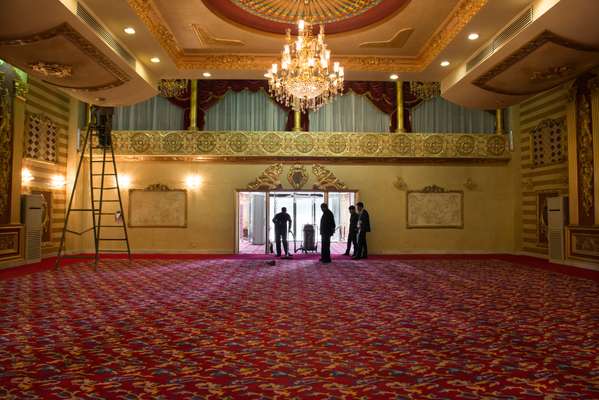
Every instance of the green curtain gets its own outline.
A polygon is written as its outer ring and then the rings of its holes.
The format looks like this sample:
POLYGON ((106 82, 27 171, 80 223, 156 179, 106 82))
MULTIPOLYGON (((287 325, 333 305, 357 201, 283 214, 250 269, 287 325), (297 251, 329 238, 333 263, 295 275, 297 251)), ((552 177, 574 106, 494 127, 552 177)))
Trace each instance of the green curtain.
POLYGON ((412 109, 412 123, 413 131, 419 133, 495 133, 495 114, 491 112, 483 110, 466 108, 450 102, 440 97, 434 97, 434 98, 424 101, 412 109))
POLYGON ((286 111, 280 107, 263 91, 251 92, 247 89, 239 92, 229 91, 213 106, 206 113, 205 121, 206 119, 205 130, 210 131, 284 131, 288 116, 286 111))
POLYGON ((160 96, 156 96, 148 100, 130 106, 116 107, 113 116, 113 130, 183 130, 183 116, 184 110, 168 101, 169 100, 160 96))
POLYGON ((366 96, 358 95, 350 91, 342 96, 338 96, 329 103, 318 110, 309 114, 310 124, 310 131, 356 132, 388 132, 391 122, 390 116, 377 108, 366 96))

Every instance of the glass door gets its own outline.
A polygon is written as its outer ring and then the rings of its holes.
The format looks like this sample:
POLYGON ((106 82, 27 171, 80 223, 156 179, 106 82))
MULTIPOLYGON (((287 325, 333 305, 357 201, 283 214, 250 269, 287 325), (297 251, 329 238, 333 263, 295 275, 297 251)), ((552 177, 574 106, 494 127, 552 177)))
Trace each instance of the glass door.
POLYGON ((266 206, 267 198, 266 192, 238 192, 237 225, 238 254, 264 254, 267 242, 266 239, 266 222, 267 210, 266 206))
POLYGON ((328 202, 329 208, 333 213, 337 227, 336 231, 332 238, 331 242, 346 242, 349 229, 349 221, 350 217, 349 210, 349 205, 355 205, 356 196, 355 192, 328 192, 328 202))
POLYGON ((320 206, 324 201, 324 192, 269 192, 269 216, 268 220, 269 226, 269 240, 274 244, 274 224, 271 222, 275 214, 281 212, 282 207, 286 207, 288 213, 292 220, 292 233, 288 238, 290 251, 294 251, 302 246, 304 238, 304 225, 312 225, 318 234, 319 223, 321 213, 320 206))

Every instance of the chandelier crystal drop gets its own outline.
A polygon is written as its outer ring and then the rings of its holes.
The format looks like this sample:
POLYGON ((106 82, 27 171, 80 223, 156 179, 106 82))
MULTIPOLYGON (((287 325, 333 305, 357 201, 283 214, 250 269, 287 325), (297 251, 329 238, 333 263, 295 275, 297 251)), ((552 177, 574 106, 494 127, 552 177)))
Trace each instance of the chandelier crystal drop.
POLYGON ((296 111, 317 110, 337 95, 342 93, 344 78, 344 68, 337 62, 331 63, 331 52, 324 41, 324 26, 320 25, 319 34, 315 36, 312 31, 312 26, 301 19, 298 23, 298 37, 293 41, 290 28, 286 33, 286 43, 283 48, 281 59, 281 64, 274 64, 265 76, 269 77, 269 90, 271 95, 281 103, 291 107, 296 111))

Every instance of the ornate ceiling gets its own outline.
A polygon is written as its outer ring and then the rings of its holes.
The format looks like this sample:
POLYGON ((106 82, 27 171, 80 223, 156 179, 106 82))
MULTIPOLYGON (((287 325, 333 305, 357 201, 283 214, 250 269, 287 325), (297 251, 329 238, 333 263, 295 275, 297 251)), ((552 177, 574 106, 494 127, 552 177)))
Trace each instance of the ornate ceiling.
POLYGON ((362 28, 378 22, 393 15, 407 5, 412 0, 255 0, 202 0, 205 5, 216 14, 233 22, 258 30, 279 34, 302 18, 314 24, 326 24, 327 33, 339 33, 362 28))
POLYGON ((293 26, 300 16, 315 23, 324 23, 329 47, 335 60, 345 65, 346 80, 388 80, 391 74, 398 74, 402 80, 441 81, 442 96, 456 103, 471 107, 494 108, 517 103, 529 95, 561 83, 599 63, 599 26, 593 19, 599 12, 599 1, 577 0, 156 0, 0 0, 0 58, 85 101, 108 104, 128 104, 143 100, 156 93, 156 82, 162 78, 203 78, 203 72, 212 79, 261 79, 271 64, 279 61, 286 28, 293 26), (533 15, 527 25, 513 28, 514 22, 529 14, 533 15), (124 27, 134 27, 135 35, 127 35, 124 27), (474 31, 480 40, 467 40, 474 31), (450 62, 445 68, 440 65, 444 59, 450 62))

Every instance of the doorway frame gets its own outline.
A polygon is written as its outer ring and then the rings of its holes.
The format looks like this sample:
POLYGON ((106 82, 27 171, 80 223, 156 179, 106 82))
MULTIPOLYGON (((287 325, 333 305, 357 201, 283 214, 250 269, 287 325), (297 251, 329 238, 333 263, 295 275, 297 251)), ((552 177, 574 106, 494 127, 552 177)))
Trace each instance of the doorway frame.
POLYGON ((264 253, 265 255, 269 254, 268 251, 270 232, 270 223, 269 219, 270 205, 270 193, 285 192, 289 192, 324 193, 324 202, 328 204, 329 200, 329 193, 354 193, 355 202, 360 201, 360 193, 358 189, 329 190, 307 189, 291 189, 279 188, 281 189, 267 190, 235 189, 234 194, 235 198, 234 202, 235 208, 234 219, 235 217, 234 226, 235 226, 234 233, 234 254, 236 255, 240 254, 239 249, 239 192, 254 193, 265 193, 266 197, 265 203, 266 211, 265 216, 266 220, 265 229, 266 239, 264 247, 264 253))

